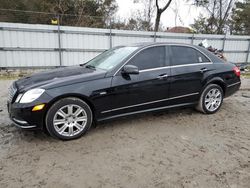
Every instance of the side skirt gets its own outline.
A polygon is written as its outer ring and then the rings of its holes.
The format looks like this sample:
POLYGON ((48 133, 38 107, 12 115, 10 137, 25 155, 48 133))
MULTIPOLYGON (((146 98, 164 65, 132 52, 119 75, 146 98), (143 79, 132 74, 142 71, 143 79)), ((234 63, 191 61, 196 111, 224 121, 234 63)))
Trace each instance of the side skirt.
POLYGON ((186 106, 192 106, 196 104, 197 103, 194 102, 190 103, 184 103, 175 105, 171 105, 162 107, 154 108, 143 110, 131 112, 119 114, 117 115, 105 117, 106 118, 97 119, 97 122, 99 122, 103 121, 117 118, 127 116, 138 114, 149 112, 161 110, 175 108, 186 106))

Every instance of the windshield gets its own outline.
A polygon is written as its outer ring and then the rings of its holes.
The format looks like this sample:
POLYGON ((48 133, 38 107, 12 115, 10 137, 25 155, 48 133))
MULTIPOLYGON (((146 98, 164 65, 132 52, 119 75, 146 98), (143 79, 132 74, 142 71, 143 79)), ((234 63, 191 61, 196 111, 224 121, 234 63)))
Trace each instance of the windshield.
POLYGON ((139 47, 117 47, 119 48, 114 48, 107 51, 99 55, 93 59, 88 62, 85 66, 88 68, 97 68, 106 70, 110 70, 115 67, 119 64, 127 57, 135 51, 139 47))

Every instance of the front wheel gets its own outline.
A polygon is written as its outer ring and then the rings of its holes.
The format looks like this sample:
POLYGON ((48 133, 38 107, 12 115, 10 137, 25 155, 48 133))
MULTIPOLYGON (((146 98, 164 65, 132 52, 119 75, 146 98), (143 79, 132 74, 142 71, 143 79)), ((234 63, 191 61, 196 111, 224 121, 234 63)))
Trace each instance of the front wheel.
POLYGON ((81 100, 77 98, 69 97, 71 98, 65 98, 58 101, 51 106, 47 113, 46 118, 46 127, 50 135, 57 138, 64 140, 69 140, 78 138, 88 131, 92 123, 92 112, 88 104, 81 100))
POLYGON ((196 108, 197 110, 202 112, 206 114, 212 114, 218 111, 220 108, 223 102, 223 96, 224 96, 222 88, 219 85, 215 84, 211 84, 207 86, 203 91, 200 98, 199 103, 196 108))

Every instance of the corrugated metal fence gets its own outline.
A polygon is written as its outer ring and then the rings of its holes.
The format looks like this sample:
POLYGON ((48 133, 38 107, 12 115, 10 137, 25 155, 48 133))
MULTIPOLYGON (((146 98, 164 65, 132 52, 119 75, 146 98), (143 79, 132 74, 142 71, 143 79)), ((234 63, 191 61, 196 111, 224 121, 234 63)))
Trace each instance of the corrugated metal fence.
POLYGON ((210 45, 218 49, 223 49, 228 60, 239 63, 250 63, 250 57, 249 53, 250 49, 250 36, 213 35, 189 34, 166 33, 158 32, 157 33, 151 32, 131 31, 104 29, 74 27, 46 25, 27 24, 5 23, 0 23, 0 67, 43 67, 68 66, 83 63, 94 57, 105 50, 115 46, 120 45, 142 42, 176 42, 193 44, 198 45, 203 39, 207 39, 210 45))

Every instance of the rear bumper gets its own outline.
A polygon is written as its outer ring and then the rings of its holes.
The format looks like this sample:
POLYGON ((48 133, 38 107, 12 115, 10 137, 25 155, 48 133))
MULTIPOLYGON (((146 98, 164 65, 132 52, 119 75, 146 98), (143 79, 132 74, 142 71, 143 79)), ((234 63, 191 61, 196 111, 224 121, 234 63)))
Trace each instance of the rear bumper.
POLYGON ((228 85, 227 85, 225 93, 225 97, 231 96, 232 95, 239 90, 239 89, 241 85, 241 81, 235 83, 228 85))

